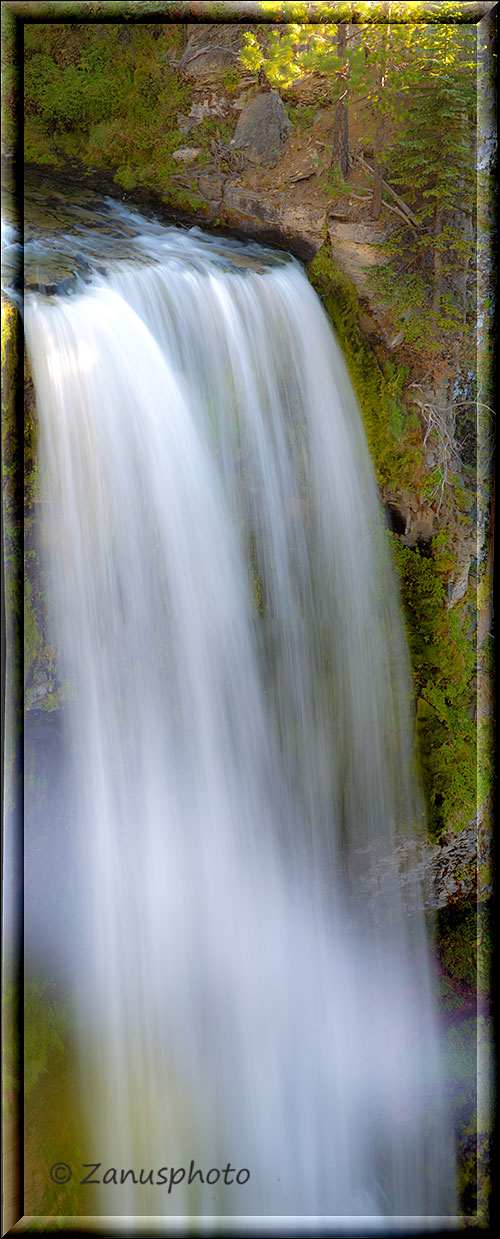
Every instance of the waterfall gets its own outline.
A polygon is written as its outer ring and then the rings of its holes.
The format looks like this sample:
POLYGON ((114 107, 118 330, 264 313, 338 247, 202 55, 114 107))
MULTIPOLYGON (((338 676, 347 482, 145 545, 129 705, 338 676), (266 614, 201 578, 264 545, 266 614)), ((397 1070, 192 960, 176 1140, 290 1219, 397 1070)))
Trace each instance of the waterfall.
POLYGON ((163 226, 108 204, 115 235, 127 236, 124 257, 91 263, 91 276, 65 297, 31 293, 25 299, 25 329, 37 400, 41 508, 53 534, 40 540, 50 635, 67 695, 63 714, 71 755, 69 782, 75 808, 71 844, 79 895, 66 948, 72 955, 82 1094, 92 1141, 82 1161, 100 1163, 99 1211, 192 1219, 294 1217, 420 1220, 454 1212, 454 1167, 441 1082, 442 1070, 422 907, 407 913, 391 861, 398 843, 418 830, 422 815, 413 761, 410 675, 398 594, 362 425, 344 361, 325 314, 298 261, 260 247, 163 226), (131 1168, 150 1181, 119 1183, 120 1171, 131 1168))

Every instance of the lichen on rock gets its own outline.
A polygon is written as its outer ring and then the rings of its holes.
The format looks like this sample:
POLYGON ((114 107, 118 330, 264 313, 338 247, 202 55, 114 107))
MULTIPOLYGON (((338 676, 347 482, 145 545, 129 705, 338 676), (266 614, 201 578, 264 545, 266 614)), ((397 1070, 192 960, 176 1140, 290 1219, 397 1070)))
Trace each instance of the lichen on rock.
POLYGON ((232 141, 237 148, 243 149, 250 162, 266 166, 273 166, 283 151, 291 131, 291 126, 284 105, 277 91, 255 95, 242 109, 232 141))

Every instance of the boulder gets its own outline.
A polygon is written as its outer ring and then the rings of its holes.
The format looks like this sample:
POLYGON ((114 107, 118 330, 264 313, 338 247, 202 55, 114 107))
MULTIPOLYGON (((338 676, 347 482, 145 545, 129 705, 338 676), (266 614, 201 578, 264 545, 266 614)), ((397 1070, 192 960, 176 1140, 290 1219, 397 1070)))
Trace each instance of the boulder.
POLYGON ((194 161, 201 152, 201 147, 180 147, 172 153, 172 158, 177 162, 181 164, 186 164, 194 161))
POLYGON ((177 126, 180 133, 187 134, 191 132, 207 118, 224 118, 231 109, 231 101, 224 96, 212 93, 208 96, 192 103, 189 113, 177 113, 177 126))
POLYGON ((291 127, 284 105, 277 91, 269 91, 254 96, 241 110, 232 143, 238 148, 243 150, 247 158, 253 163, 266 166, 273 166, 284 150, 291 127))

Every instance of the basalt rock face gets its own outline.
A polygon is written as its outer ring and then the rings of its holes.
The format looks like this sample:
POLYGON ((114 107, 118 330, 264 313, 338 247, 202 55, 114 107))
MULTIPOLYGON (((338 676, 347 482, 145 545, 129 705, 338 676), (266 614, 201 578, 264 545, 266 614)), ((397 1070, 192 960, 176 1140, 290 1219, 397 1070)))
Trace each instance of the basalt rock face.
POLYGON ((173 178, 180 189, 188 189, 196 178, 196 191, 202 203, 197 221, 202 225, 224 227, 243 237, 250 237, 285 248, 304 261, 309 261, 323 244, 327 234, 327 205, 324 193, 317 191, 316 143, 306 152, 306 140, 291 143, 292 127, 285 104, 279 93, 260 84, 257 76, 245 70, 239 60, 244 34, 250 26, 225 24, 187 26, 187 43, 177 67, 182 79, 190 84, 191 107, 177 116, 178 131, 195 149, 199 127, 211 121, 214 137, 203 152, 199 168, 193 160, 173 178))
POLYGON ((221 80, 237 67, 239 79, 253 81, 253 75, 245 72, 238 59, 242 43, 242 35, 245 30, 250 30, 249 26, 228 24, 214 25, 208 23, 187 27, 188 37, 186 46, 179 63, 179 71, 199 90, 219 84, 221 80))
POLYGON ((239 230, 245 235, 289 249, 298 257, 308 262, 314 256, 323 243, 325 215, 321 209, 303 206, 280 200, 279 194, 263 198, 256 191, 237 184, 224 184, 217 209, 221 222, 239 230))
POLYGON ((264 166, 273 166, 284 149, 291 130, 291 125, 281 98, 275 90, 257 95, 244 106, 241 112, 232 141, 235 147, 243 150, 248 160, 252 163, 264 166))
POLYGON ((370 879, 366 886, 366 896, 376 904, 377 893, 392 883, 401 894, 403 905, 408 915, 419 908, 421 899, 426 911, 437 911, 466 899, 481 901, 487 900, 492 894, 491 852, 492 848, 489 817, 491 806, 487 803, 479 815, 457 834, 452 831, 446 832, 436 844, 424 837, 401 843, 388 858, 381 858, 370 871, 370 879))

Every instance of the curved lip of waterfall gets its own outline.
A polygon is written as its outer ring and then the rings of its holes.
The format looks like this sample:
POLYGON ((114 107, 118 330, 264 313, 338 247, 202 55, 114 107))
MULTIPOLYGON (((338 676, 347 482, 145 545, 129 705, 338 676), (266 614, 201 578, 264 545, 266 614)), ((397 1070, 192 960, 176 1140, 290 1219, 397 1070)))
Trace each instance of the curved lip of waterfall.
POLYGON ((246 241, 207 232, 198 227, 185 228, 143 215, 112 198, 98 198, 83 191, 78 200, 71 199, 60 190, 40 193, 40 187, 28 187, 25 197, 24 244, 11 220, 2 221, 2 289, 8 297, 15 300, 31 293, 48 297, 81 293, 91 284, 120 267, 131 266, 176 265, 185 269, 187 265, 199 275, 206 275, 216 269, 229 274, 261 274, 297 262, 289 253, 264 246, 253 240, 246 241))

